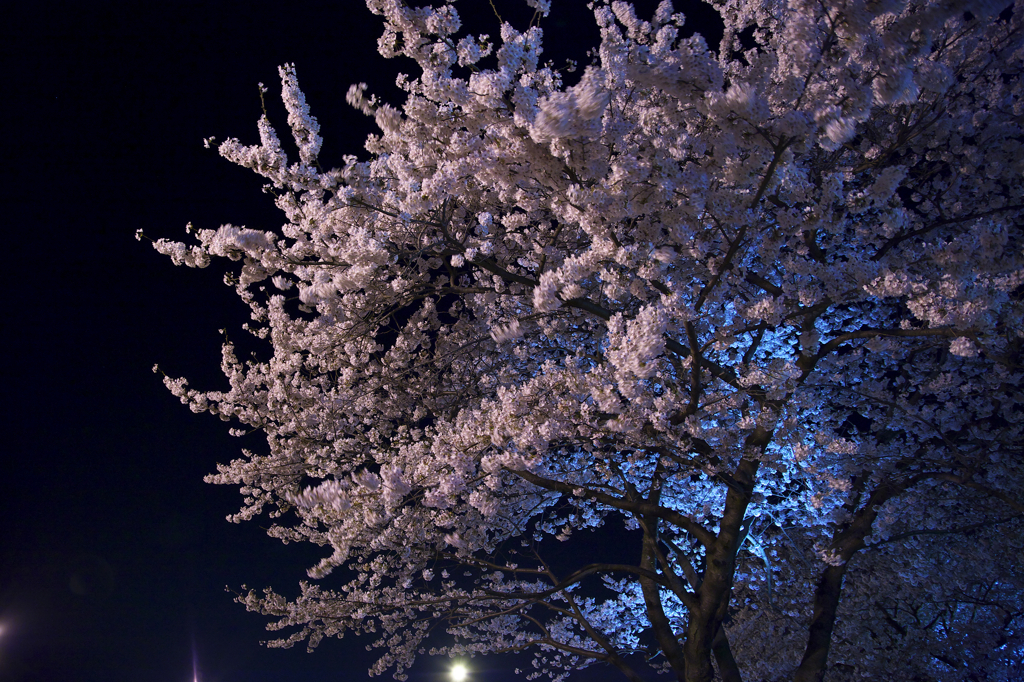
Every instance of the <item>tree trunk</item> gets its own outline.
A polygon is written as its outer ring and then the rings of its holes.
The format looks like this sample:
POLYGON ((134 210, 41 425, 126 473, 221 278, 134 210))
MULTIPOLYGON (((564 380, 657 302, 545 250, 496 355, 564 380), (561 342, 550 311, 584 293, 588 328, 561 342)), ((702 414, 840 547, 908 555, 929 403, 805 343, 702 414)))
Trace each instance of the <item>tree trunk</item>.
MULTIPOLYGON (((743 524, 759 464, 757 460, 743 459, 738 465, 732 477, 716 542, 708 547, 703 578, 699 594, 700 608, 698 612, 691 612, 684 652, 686 663, 686 682, 712 682, 714 675, 711 657, 717 637, 728 612, 737 554, 743 538, 743 524)), ((747 443, 762 446, 770 440, 771 432, 759 427, 747 438, 747 443)))
MULTIPOLYGON (((659 586, 655 581, 641 576, 639 580, 645 602, 647 615, 660 648, 669 662, 679 681, 688 680, 684 675, 686 664, 683 650, 667 616, 664 612, 659 586)), ((644 535, 641 559, 641 567, 653 572, 657 569, 656 548, 656 536, 648 529, 644 535)), ((646 528, 656 528, 656 520, 643 519, 646 528)))
POLYGON ((794 682, 821 682, 824 678, 838 606, 840 602, 844 577, 850 560, 854 554, 865 546, 864 540, 870 533, 880 505, 905 489, 906 484, 898 485, 883 482, 870 496, 866 504, 857 509, 861 497, 858 491, 847 509, 854 512, 853 519, 847 526, 837 529, 833 535, 832 550, 841 562, 839 565, 829 565, 822 574, 815 592, 813 612, 805 654, 794 676, 794 682))
POLYGON ((825 672, 837 610, 839 605, 843 581, 848 566, 845 562, 839 566, 828 566, 821 576, 815 593, 813 613, 808 640, 803 659, 794 676, 794 682, 822 682, 825 672))
POLYGON ((723 682, 742 682, 742 678, 737 664, 732 654, 730 645, 725 631, 724 626, 720 626, 712 645, 712 650, 714 654, 723 682))

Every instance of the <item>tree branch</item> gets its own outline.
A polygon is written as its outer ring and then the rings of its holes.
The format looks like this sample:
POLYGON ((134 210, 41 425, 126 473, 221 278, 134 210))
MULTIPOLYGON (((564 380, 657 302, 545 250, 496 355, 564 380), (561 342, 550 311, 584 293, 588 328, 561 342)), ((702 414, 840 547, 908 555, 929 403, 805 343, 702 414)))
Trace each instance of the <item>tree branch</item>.
POLYGON ((628 511, 637 516, 643 515, 657 517, 675 525, 689 533, 706 546, 715 542, 716 536, 696 522, 674 510, 644 501, 631 501, 575 485, 545 478, 524 470, 509 470, 510 472, 539 487, 553 491, 572 495, 582 488, 584 497, 623 511, 628 511))

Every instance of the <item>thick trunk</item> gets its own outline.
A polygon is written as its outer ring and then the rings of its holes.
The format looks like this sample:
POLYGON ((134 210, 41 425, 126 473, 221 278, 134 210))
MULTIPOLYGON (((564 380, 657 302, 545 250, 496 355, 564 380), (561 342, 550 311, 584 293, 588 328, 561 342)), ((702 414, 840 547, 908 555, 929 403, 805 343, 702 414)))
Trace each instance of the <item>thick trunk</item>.
POLYGON ((724 627, 720 627, 718 633, 713 641, 712 648, 719 671, 722 678, 723 682, 742 682, 742 678, 737 664, 732 654, 731 649, 724 627))
MULTIPOLYGON (((711 682, 714 678, 714 670, 711 659, 712 653, 723 682, 742 682, 742 678, 737 664, 732 654, 731 649, 723 628, 719 627, 716 635, 712 640, 710 652, 702 649, 697 651, 690 651, 688 646, 684 647, 684 654, 686 658, 686 674, 684 678, 686 682, 711 682)), ((688 633, 687 646, 691 640, 693 632, 692 628, 688 633)), ((703 633, 698 632, 698 637, 703 633)))
POLYGON ((843 581, 847 566, 845 562, 839 566, 829 566, 823 573, 819 581, 815 594, 812 620, 807 644, 804 656, 794 678, 794 682, 821 682, 824 677, 836 615, 840 599, 843 581))
POLYGON ((841 598, 844 577, 850 560, 865 544, 864 540, 869 535, 879 507, 889 499, 903 490, 905 486, 882 483, 870 496, 865 505, 858 507, 860 500, 860 491, 856 494, 847 509, 853 513, 853 519, 846 527, 836 530, 833 536, 832 551, 841 562, 837 565, 829 565, 821 575, 815 592, 813 612, 805 654, 794 676, 794 682, 821 682, 824 678, 838 608, 841 598))
MULTIPOLYGON (((723 603, 727 608, 734 565, 735 552, 730 556, 727 547, 723 548, 720 541, 715 546, 708 548, 703 578, 699 595, 700 609, 691 612, 684 649, 686 665, 686 682, 711 682, 714 676, 714 670, 712 664, 712 654, 716 636, 720 630, 725 611, 718 608, 723 603)), ((724 532, 726 525, 723 519, 722 527, 724 532)))
POLYGON ((712 664, 710 647, 707 642, 705 623, 698 623, 695 627, 692 623, 688 631, 688 634, 684 649, 685 661, 685 682, 712 682, 714 675, 714 670, 712 664))
MULTIPOLYGON (((720 530, 715 542, 708 547, 704 573, 699 593, 700 609, 691 613, 684 651, 686 662, 686 682, 712 682, 714 675, 712 652, 718 658, 720 651, 714 651, 717 637, 728 612, 738 550, 743 538, 743 525, 759 462, 745 459, 740 462, 733 474, 720 524, 720 530)), ((748 445, 763 446, 770 438, 770 432, 759 428, 748 439, 748 445)), ((731 670, 738 677, 738 671, 733 660, 731 670)), ((724 659, 728 667, 731 653, 724 659)), ((726 650, 719 647, 724 658, 726 650)))

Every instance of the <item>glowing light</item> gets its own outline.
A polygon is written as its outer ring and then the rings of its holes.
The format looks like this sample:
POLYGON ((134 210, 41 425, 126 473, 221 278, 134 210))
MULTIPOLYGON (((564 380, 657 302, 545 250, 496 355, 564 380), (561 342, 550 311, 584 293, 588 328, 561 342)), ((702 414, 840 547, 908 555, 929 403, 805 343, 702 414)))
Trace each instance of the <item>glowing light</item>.
POLYGON ((468 677, 468 670, 464 664, 456 664, 451 671, 451 677, 454 682, 464 682, 468 677))

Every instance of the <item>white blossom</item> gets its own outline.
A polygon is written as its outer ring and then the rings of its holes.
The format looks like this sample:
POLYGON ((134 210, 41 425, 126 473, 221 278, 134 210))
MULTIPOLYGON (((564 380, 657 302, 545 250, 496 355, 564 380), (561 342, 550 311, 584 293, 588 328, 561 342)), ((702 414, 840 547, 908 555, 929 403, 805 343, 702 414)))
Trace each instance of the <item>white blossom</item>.
MULTIPOLYGON (((383 103, 355 84, 346 99, 378 124, 361 157, 349 156, 334 170, 319 167, 320 132, 291 64, 280 68, 282 95, 299 158, 291 159, 266 115, 257 121, 258 144, 221 141, 220 155, 262 176, 284 217, 281 229, 189 228, 189 244, 158 238, 152 246, 181 266, 220 264, 253 318, 245 327, 265 351, 241 361, 228 341, 222 349, 225 390, 198 390, 182 378, 164 377, 166 388, 193 411, 210 413, 266 440, 209 474, 207 481, 241 487, 243 503, 233 522, 260 517, 272 537, 324 548, 298 593, 248 592, 238 601, 274 619, 275 647, 369 632, 382 656, 370 672, 405 675, 433 631, 446 630, 434 653, 460 655, 533 650, 537 673, 559 679, 598 660, 662 669, 689 680, 740 679, 1015 679, 1024 647, 1024 587, 1019 566, 1024 492, 1024 380, 1018 356, 1024 325, 1024 160, 1021 8, 942 1, 721 0, 722 43, 679 35, 686 19, 664 0, 649 21, 622 0, 593 4, 599 36, 592 63, 574 85, 541 59, 543 30, 502 24, 499 37, 466 34, 454 4, 367 0, 384 25, 378 49, 416 67, 399 79, 406 101, 383 103)), ((526 0, 541 18, 551 10, 548 0, 526 0)))
POLYGON ((956 337, 950 344, 950 352, 954 355, 967 358, 974 357, 978 354, 977 348, 975 346, 967 337, 956 337))

